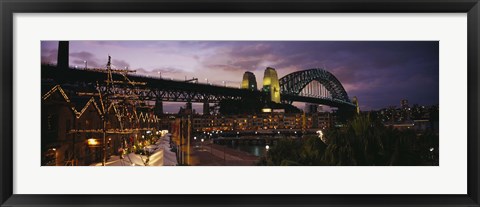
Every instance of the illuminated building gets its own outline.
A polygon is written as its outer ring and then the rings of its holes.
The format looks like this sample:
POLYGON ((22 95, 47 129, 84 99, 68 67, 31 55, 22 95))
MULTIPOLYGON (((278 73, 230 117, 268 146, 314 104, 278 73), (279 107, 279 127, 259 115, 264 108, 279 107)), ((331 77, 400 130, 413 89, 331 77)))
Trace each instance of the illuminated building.
POLYGON ((193 117, 193 130, 197 132, 208 131, 206 132, 215 131, 231 132, 234 131, 245 131, 266 130, 271 132, 273 130, 295 130, 299 131, 303 128, 308 129, 325 129, 330 127, 332 122, 334 122, 332 114, 328 112, 322 112, 314 115, 310 114, 294 113, 264 113, 253 115, 219 115, 197 116, 193 117))
POLYGON ((401 102, 401 108, 408 108, 409 104, 408 105, 408 100, 406 99, 402 99, 401 102))
POLYGON ((271 99, 271 101, 276 103, 280 103, 280 90, 279 81, 276 70, 274 68, 268 67, 267 67, 264 73, 263 84, 263 91, 266 92, 270 93, 271 99))
MULTIPOLYGON (((69 87, 64 87, 46 82, 42 83, 41 118, 42 129, 41 132, 41 166, 88 165, 101 162, 102 158, 103 135, 102 126, 102 115, 99 102, 97 98, 86 96, 79 96, 69 87)), ((152 109, 139 107, 135 109, 135 113, 128 111, 122 115, 123 120, 119 120, 118 111, 122 110, 113 103, 105 107, 106 112, 105 119, 106 120, 105 127, 107 131, 107 136, 105 141, 107 158, 111 155, 118 153, 117 149, 121 147, 126 140, 130 137, 140 136, 146 130, 158 129, 159 125, 170 119, 161 120, 154 113, 152 109), (123 128, 123 132, 119 131, 123 128)), ((165 125, 171 126, 170 122, 165 125)))
POLYGON ((244 73, 241 87, 242 89, 257 90, 257 84, 255 75, 251 72, 248 71, 244 73))

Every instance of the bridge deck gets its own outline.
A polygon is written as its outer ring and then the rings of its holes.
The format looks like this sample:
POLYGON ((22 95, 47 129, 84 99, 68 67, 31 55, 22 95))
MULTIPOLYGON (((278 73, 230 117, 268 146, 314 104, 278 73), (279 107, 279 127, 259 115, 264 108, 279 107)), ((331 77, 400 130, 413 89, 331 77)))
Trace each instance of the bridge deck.
MULTIPOLYGON (((157 100, 160 96, 164 101, 183 102, 189 101, 194 102, 204 102, 206 98, 210 102, 217 102, 223 99, 239 99, 247 97, 252 98, 261 98, 266 95, 260 91, 253 91, 246 89, 228 87, 199 83, 192 83, 183 81, 166 79, 136 75, 126 75, 131 81, 138 82, 145 82, 145 85, 135 85, 134 88, 146 90, 139 95, 148 100, 157 100)), ((41 78, 54 80, 57 84, 74 83, 80 83, 91 84, 98 83, 105 86, 108 74, 106 69, 105 72, 79 69, 59 69, 55 66, 47 65, 42 65, 41 72, 41 78)), ((335 100, 312 97, 307 97, 289 94, 281 94, 282 101, 290 102, 295 101, 321 104, 336 107, 355 107, 352 103, 343 102, 339 100, 335 100)), ((113 73, 111 78, 115 81, 126 80, 121 74, 113 73)))

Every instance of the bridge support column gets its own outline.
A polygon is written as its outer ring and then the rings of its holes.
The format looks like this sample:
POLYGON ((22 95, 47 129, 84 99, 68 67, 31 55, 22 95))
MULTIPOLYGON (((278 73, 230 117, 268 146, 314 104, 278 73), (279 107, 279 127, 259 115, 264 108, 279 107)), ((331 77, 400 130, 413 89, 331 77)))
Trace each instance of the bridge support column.
POLYGON ((203 114, 205 115, 209 115, 210 113, 210 106, 208 100, 209 99, 205 99, 203 105, 203 114))
POLYGON ((309 113, 317 113, 318 111, 318 105, 316 104, 307 103, 305 104, 306 110, 306 112, 309 113))
POLYGON ((162 115, 163 113, 163 102, 162 100, 158 100, 158 98, 155 102, 154 113, 157 115, 162 115))
POLYGON ((186 104, 186 108, 185 113, 188 114, 193 114, 193 109, 192 104, 189 100, 186 104))

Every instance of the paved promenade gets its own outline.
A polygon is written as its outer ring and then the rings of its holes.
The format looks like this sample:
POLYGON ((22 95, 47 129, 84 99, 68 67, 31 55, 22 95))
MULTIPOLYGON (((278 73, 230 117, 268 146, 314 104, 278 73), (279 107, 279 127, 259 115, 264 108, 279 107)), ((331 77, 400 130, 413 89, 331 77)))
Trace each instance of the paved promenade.
POLYGON ((190 165, 203 166, 251 166, 256 165, 256 163, 259 159, 259 157, 249 154, 249 153, 233 149, 224 146, 208 143, 204 143, 204 145, 199 145, 196 147, 192 146, 192 153, 190 159, 190 165))

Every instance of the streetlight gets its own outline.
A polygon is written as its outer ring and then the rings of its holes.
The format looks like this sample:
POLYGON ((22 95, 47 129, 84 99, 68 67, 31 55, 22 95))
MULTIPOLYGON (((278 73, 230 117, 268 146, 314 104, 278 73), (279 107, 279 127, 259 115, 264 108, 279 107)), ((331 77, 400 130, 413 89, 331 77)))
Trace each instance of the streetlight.
POLYGON ((267 153, 269 149, 270 148, 268 144, 265 146, 267 153))
POLYGON ((201 146, 203 152, 203 145, 204 139, 202 137, 201 142, 201 146))
POLYGON ((208 78, 205 78, 207 85, 209 83, 208 80, 208 78))
POLYGON ((84 59, 85 69, 87 69, 87 61, 85 60, 84 59))
POLYGON ((160 71, 156 72, 159 74, 159 78, 162 79, 161 72, 160 71))
POLYGON ((224 85, 225 88, 226 86, 226 81, 222 81, 222 82, 224 85))

